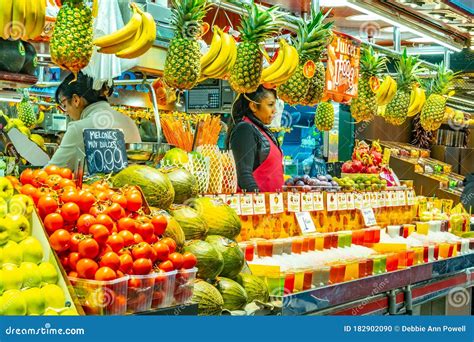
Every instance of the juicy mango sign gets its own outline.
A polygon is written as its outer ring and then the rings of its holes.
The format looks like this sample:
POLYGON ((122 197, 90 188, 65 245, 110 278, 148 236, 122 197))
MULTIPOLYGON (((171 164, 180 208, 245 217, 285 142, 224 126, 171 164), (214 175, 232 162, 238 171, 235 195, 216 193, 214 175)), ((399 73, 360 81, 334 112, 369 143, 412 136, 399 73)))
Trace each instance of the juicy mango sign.
POLYGON ((345 34, 334 32, 334 36, 332 42, 327 48, 328 59, 326 71, 326 92, 332 95, 333 100, 340 102, 347 102, 353 97, 357 96, 359 72, 360 52, 360 41, 345 34))

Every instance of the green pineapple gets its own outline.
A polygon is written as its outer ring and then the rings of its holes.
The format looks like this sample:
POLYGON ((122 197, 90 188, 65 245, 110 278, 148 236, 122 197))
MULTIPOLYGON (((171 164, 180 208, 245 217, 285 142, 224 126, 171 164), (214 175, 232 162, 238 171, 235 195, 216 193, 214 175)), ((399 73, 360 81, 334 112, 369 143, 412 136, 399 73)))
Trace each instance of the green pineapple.
POLYGON ((92 39, 93 41, 92 14, 90 8, 86 6, 82 0, 65 0, 58 14, 50 44, 50 50, 52 61, 62 68, 71 71, 75 76, 82 69, 87 66, 91 57, 93 49, 92 39))
POLYGON ((281 99, 290 105, 301 104, 313 106, 319 102, 323 94, 325 83, 325 72, 324 65, 319 61, 322 53, 327 44, 332 40, 332 30, 333 22, 322 24, 329 12, 325 15, 321 12, 316 14, 313 10, 311 22, 308 24, 302 19, 298 21, 297 37, 295 42, 300 58, 299 66, 296 71, 286 83, 278 87, 278 94, 281 99), (316 63, 316 71, 314 76, 310 79, 305 77, 303 71, 305 63, 311 60, 316 63))
POLYGON ((233 90, 238 93, 250 93, 256 91, 260 83, 262 68, 263 56, 260 44, 278 32, 282 25, 281 16, 274 13, 279 7, 274 6, 267 10, 262 10, 252 1, 250 5, 245 5, 247 12, 247 16, 241 18, 241 25, 238 27, 241 34, 241 43, 238 45, 236 62, 232 68, 229 82, 233 90))
POLYGON ((352 99, 350 108, 352 117, 358 122, 363 121, 371 121, 377 114, 378 107, 376 100, 376 94, 372 89, 371 83, 376 81, 377 78, 386 67, 386 58, 380 57, 374 52, 372 47, 363 49, 360 61, 360 69, 361 73, 358 85, 358 97, 353 99, 352 99))
POLYGON ((396 64, 396 69, 398 74, 397 83, 397 91, 395 96, 386 107, 385 118, 386 121, 393 125, 400 125, 404 123, 407 117, 412 86, 419 81, 418 75, 426 70, 419 65, 422 65, 417 56, 408 56, 405 48, 400 60, 396 64))
POLYGON ((200 61, 201 57, 200 46, 197 39, 201 34, 201 29, 204 18, 209 8, 207 0, 172 0, 172 24, 175 30, 175 36, 172 40, 169 47, 165 62, 164 73, 164 80, 168 86, 180 90, 191 89, 197 84, 201 73, 201 65, 200 61))
POLYGON ((447 98, 453 93, 452 88, 454 79, 457 74, 445 67, 444 63, 441 63, 438 68, 436 77, 432 81, 428 88, 430 93, 426 102, 422 109, 420 117, 421 126, 428 131, 433 131, 439 128, 445 119, 445 114, 447 98))
POLYGON ((332 103, 328 102, 322 102, 318 104, 315 116, 315 125, 318 130, 323 131, 328 131, 333 128, 335 115, 334 110, 332 103))
POLYGON ((37 121, 37 118, 32 105, 30 102, 29 94, 28 91, 23 89, 23 90, 19 91, 21 92, 23 96, 21 102, 17 104, 16 109, 17 107, 17 110, 18 118, 23 122, 26 127, 30 128, 36 125, 37 121))

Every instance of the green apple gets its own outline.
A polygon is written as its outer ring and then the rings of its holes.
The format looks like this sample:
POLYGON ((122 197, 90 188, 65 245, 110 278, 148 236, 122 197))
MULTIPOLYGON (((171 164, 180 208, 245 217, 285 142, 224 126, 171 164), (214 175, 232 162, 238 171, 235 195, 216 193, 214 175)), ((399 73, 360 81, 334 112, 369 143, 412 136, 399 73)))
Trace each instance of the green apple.
POLYGON ((10 200, 8 204, 8 213, 15 215, 21 215, 30 216, 32 213, 34 209, 34 203, 31 197, 23 194, 15 194, 10 200))
POLYGON ((7 201, 3 198, 0 197, 0 216, 1 218, 5 217, 8 213, 8 205, 7 201))
POLYGON ((77 316, 79 315, 75 309, 68 307, 70 308, 66 308, 60 312, 60 315, 63 316, 77 316))
POLYGON ((30 236, 24 240, 19 243, 23 253, 23 261, 27 261, 32 262, 38 265, 43 259, 44 254, 43 253, 43 249, 41 244, 37 238, 30 236))
POLYGON ((3 274, 3 270, 0 269, 0 297, 4 291, 4 285, 5 275, 3 274))
POLYGON ((12 240, 16 242, 20 242, 26 238, 31 235, 32 229, 29 220, 25 216, 21 215, 15 215, 9 214, 4 218, 8 227, 9 235, 10 240, 12 240))
POLYGON ((46 309, 43 314, 43 316, 59 316, 58 312, 52 308, 46 308, 46 309))
POLYGON ((65 306, 66 299, 63 291, 58 285, 52 284, 47 284, 41 288, 42 293, 45 300, 46 306, 46 307, 55 308, 57 309, 65 306))
POLYGON ((38 266, 42 279, 43 283, 56 284, 58 280, 58 273, 55 266, 49 262, 43 262, 38 266))
POLYGON ((5 315, 16 315, 14 316, 26 315, 27 309, 26 302, 23 296, 21 291, 17 290, 9 290, 4 292, 4 293, 0 300, 0 314, 5 315))
POLYGON ((18 244, 16 242, 9 240, 3 247, 3 264, 14 264, 18 266, 20 265, 23 260, 23 256, 22 251, 18 244))
POLYGON ((14 190, 13 186, 10 181, 6 178, 4 177, 0 177, 0 197, 6 200, 7 201, 13 196, 14 190))
POLYGON ((16 265, 10 264, 5 264, 3 267, 2 271, 4 278, 4 290, 17 289, 19 289, 18 290, 22 288, 23 280, 23 275, 21 271, 16 265))
POLYGON ((41 272, 40 274, 39 268, 36 263, 30 262, 22 262, 22 263, 19 268, 23 275, 23 282, 22 287, 25 288, 31 288, 38 287, 41 285, 42 279, 41 272))
MULTIPOLYGON (((9 230, 4 217, 0 217, 0 246, 1 246, 7 243, 9 239, 9 230)), ((1 197, 0 200, 2 200, 4 201, 1 197)))
POLYGON ((27 315, 42 315, 45 310, 45 300, 43 296, 42 292, 40 288, 35 287, 22 291, 25 300, 27 305, 27 315))

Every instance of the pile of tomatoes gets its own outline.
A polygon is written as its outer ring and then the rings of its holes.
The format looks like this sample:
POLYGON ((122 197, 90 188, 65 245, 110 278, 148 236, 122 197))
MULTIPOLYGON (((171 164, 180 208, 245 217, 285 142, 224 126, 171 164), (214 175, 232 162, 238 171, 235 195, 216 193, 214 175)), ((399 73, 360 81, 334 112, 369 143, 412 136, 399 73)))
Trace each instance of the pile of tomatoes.
POLYGON ((19 192, 32 197, 48 234, 51 247, 57 252, 63 266, 70 277, 108 281, 128 275, 144 275, 154 272, 167 272, 175 270, 194 268, 198 260, 192 253, 178 253, 175 241, 168 237, 162 237, 167 227, 167 216, 159 214, 153 215, 145 213, 144 202, 141 191, 133 186, 117 190, 111 189, 106 181, 98 181, 90 185, 83 185, 82 189, 77 189, 70 169, 53 166, 48 166, 41 170, 26 169, 20 176, 19 192))

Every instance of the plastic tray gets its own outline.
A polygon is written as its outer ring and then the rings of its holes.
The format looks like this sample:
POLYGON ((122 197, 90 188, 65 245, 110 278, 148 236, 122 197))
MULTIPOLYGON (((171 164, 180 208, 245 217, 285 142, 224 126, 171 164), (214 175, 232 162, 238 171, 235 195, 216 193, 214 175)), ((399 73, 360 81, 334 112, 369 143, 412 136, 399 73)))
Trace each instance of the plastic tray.
POLYGON ((179 305, 188 303, 191 299, 193 294, 194 284, 196 278, 197 268, 193 268, 191 269, 183 269, 178 271, 176 275, 176 281, 174 290, 174 294, 175 304, 179 305))
POLYGON ((168 307, 173 304, 174 296, 175 284, 177 271, 157 273, 155 274, 154 283, 152 302, 151 307, 152 309, 168 307))
POLYGON ((130 275, 128 280, 127 303, 127 313, 133 313, 146 311, 151 309, 152 300, 153 296, 154 286, 156 274, 152 273, 147 275, 130 275))

